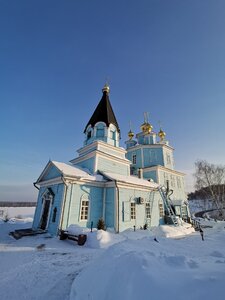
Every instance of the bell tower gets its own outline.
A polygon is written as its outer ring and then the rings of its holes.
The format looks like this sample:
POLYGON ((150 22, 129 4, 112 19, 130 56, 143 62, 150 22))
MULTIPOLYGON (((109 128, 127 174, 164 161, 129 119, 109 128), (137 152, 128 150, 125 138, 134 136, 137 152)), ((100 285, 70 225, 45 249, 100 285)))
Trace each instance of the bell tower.
POLYGON ((97 140, 103 141, 107 143, 116 147, 119 147, 120 131, 119 126, 112 108, 109 98, 110 89, 108 85, 109 84, 105 84, 102 90, 103 94, 101 99, 89 121, 84 129, 84 133, 86 137, 84 142, 84 146, 92 143, 97 140))

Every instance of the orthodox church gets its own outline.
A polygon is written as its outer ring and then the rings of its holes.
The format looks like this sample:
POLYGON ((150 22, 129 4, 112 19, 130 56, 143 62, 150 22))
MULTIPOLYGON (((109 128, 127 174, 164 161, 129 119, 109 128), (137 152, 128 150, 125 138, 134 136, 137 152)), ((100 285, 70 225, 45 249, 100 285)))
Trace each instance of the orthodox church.
POLYGON ((99 219, 103 219, 106 229, 112 229, 118 233, 129 228, 149 228, 167 223, 176 225, 180 217, 186 221, 190 218, 184 188, 184 174, 174 169, 173 149, 165 139, 165 133, 161 128, 157 136, 145 115, 145 122, 141 125, 141 132, 137 134, 134 140, 134 134, 130 129, 126 143, 126 150, 119 146, 120 134, 120 129, 109 99, 110 86, 106 85, 102 89, 103 95, 93 114, 84 129, 85 136, 83 146, 77 150, 78 155, 68 163, 49 161, 34 185, 39 190, 36 209, 32 228, 45 230, 56 236, 61 229, 65 230, 69 225, 73 224, 83 227, 96 227, 99 219))

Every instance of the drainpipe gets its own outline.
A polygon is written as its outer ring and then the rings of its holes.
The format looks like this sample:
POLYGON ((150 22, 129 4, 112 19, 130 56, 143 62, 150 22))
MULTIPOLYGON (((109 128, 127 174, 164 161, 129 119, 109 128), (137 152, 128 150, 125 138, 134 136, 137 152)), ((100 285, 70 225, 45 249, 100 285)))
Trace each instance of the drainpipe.
POLYGON ((116 179, 115 181, 116 193, 116 212, 117 214, 116 223, 117 221, 116 226, 116 232, 119 233, 119 190, 116 179))
POLYGON ((33 184, 36 189, 40 190, 40 189, 36 184, 36 182, 33 183, 33 184))
POLYGON ((103 219, 105 222, 106 224, 105 215, 105 209, 106 203, 105 205, 106 199, 106 189, 104 186, 103 195, 103 209, 102 213, 103 219))
POLYGON ((73 190, 74 187, 72 183, 71 184, 70 199, 68 210, 67 217, 67 226, 68 228, 69 221, 70 211, 72 198, 73 190))
POLYGON ((67 193, 68 185, 65 180, 62 174, 61 179, 63 182, 65 186, 64 191, 63 199, 61 209, 61 217, 59 229, 60 231, 62 228, 63 220, 65 207, 66 197, 67 193))

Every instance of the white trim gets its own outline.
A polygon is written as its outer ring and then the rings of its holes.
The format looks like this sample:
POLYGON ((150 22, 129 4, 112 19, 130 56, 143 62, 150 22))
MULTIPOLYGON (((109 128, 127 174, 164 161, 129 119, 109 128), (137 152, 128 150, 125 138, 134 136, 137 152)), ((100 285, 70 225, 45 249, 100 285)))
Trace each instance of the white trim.
POLYGON ((79 217, 78 221, 81 222, 88 222, 90 218, 90 195, 86 193, 84 193, 80 198, 80 208, 79 217), (87 219, 81 219, 82 207, 83 207, 82 202, 84 201, 88 201, 88 212, 87 219), (87 199, 84 199, 84 197, 87 197, 87 199))
POLYGON ((40 182, 38 182, 35 184, 41 187, 52 185, 57 185, 55 184, 63 183, 62 178, 61 180, 61 175, 60 177, 56 177, 56 178, 40 182))
POLYGON ((48 217, 44 231, 45 230, 47 230, 49 225, 51 212, 52 207, 52 203, 54 199, 53 195, 52 198, 48 199, 44 199, 45 194, 50 193, 50 192, 46 190, 48 189, 46 189, 41 196, 42 206, 41 212, 38 225, 39 229, 41 226, 41 222, 42 218, 45 205, 46 201, 50 201, 50 203, 48 211, 48 217))
POLYGON ((93 172, 95 172, 93 173, 97 172, 98 160, 98 156, 96 152, 95 159, 93 172))
POLYGON ((114 197, 114 212, 115 210, 114 219, 114 224, 115 224, 114 228, 116 233, 120 232, 119 231, 118 226, 118 198, 117 194, 119 193, 117 190, 116 181, 114 181, 114 188, 115 186, 114 192, 115 190, 114 197))
POLYGON ((137 145, 136 145, 127 149, 127 152, 133 151, 141 148, 165 148, 163 147, 170 149, 170 150, 174 150, 174 148, 169 145, 163 144, 146 144, 148 145, 143 144, 139 144, 137 145))
POLYGON ((105 157, 110 160, 116 162, 118 162, 122 164, 129 165, 131 164, 130 160, 129 160, 125 158, 120 158, 116 156, 111 155, 107 153, 103 152, 99 150, 94 150, 94 151, 87 154, 87 155, 76 158, 70 161, 72 163, 75 165, 78 163, 82 162, 88 159, 92 158, 96 155, 98 154, 100 156, 105 157))
POLYGON ((70 191, 70 196, 68 209, 66 221, 67 225, 66 227, 70 226, 69 225, 69 221, 71 213, 71 209, 72 197, 73 193, 74 185, 73 183, 70 183, 71 190, 70 191))
POLYGON ((98 127, 98 125, 103 125, 104 128, 107 127, 106 123, 102 121, 98 121, 100 122, 95 123, 94 127, 98 127))
POLYGON ((155 166, 143 168, 144 173, 146 171, 150 171, 154 170, 156 171, 158 169, 163 170, 165 172, 172 173, 182 176, 183 178, 186 174, 179 171, 178 171, 171 169, 168 168, 160 165, 155 166))
POLYGON ((117 147, 109 144, 103 141, 99 140, 94 140, 96 141, 92 141, 94 142, 81 148, 77 150, 77 153, 81 155, 81 154, 86 152, 92 148, 97 148, 100 146, 98 145, 109 148, 122 153, 125 154, 128 152, 123 148, 121 147, 117 147))

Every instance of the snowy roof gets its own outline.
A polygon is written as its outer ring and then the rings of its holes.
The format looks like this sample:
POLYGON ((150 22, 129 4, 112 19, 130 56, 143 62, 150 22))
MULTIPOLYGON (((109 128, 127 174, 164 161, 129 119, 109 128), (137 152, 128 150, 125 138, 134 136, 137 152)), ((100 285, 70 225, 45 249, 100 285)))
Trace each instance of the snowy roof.
POLYGON ((37 182, 41 181, 41 180, 49 167, 52 165, 54 165, 62 174, 66 176, 78 178, 82 179, 86 179, 94 181, 104 181, 103 176, 99 175, 90 175, 88 172, 88 170, 82 169, 73 165, 55 161, 49 161, 49 162, 40 176, 37 181, 37 182))
POLYGON ((139 185, 147 187, 157 188, 159 185, 157 183, 153 182, 151 182, 145 179, 141 179, 135 176, 129 176, 112 173, 106 172, 100 172, 108 178, 112 180, 120 181, 121 182, 128 183, 136 185, 139 185))
POLYGON ((53 164, 65 175, 79 177, 83 177, 90 176, 89 173, 81 169, 70 164, 68 164, 60 162, 55 161, 51 161, 52 163, 53 164))
POLYGON ((62 175, 64 175, 68 176, 81 178, 83 179, 87 179, 95 181, 103 181, 103 177, 100 175, 90 175, 87 170, 86 172, 85 170, 75 166, 68 164, 60 162, 54 161, 51 162, 64 174, 62 175))

